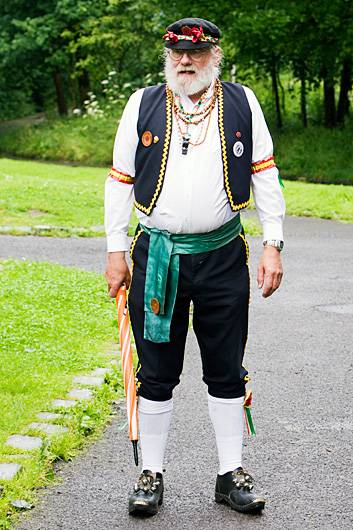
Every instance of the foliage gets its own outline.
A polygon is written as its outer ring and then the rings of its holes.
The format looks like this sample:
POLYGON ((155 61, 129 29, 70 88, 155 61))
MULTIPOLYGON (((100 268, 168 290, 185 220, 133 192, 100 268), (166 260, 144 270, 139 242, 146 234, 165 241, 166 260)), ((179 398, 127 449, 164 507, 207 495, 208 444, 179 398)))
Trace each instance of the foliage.
POLYGON ((350 161, 353 155, 353 131, 352 126, 342 129, 326 129, 321 126, 312 127, 304 129, 299 126, 292 126, 279 131, 275 131, 274 138, 276 161, 284 178, 317 183, 348 184, 353 185, 353 165, 350 161))
MULTIPOLYGON (((0 135, 0 152, 14 156, 21 156, 46 160, 53 160, 105 166, 111 165, 113 143, 117 125, 117 116, 111 117, 105 115, 98 120, 80 117, 70 119, 50 120, 38 125, 26 126, 18 128, 6 127, 0 135)), ((348 123, 345 129, 328 130, 320 126, 312 126, 305 129, 301 127, 294 113, 296 109, 288 106, 285 116, 291 122, 291 126, 285 126, 280 132, 271 126, 274 137, 276 160, 285 178, 300 179, 313 182, 353 184, 353 158, 352 125, 348 123)), ((257 83, 252 83, 250 78, 250 84, 261 101, 266 102, 266 89, 257 83)), ((312 121, 316 120, 319 113, 316 100, 312 99, 308 107, 312 121)), ((290 89, 293 99, 293 105, 297 103, 295 87, 290 89)), ((102 224, 101 220, 94 224, 102 224)), ((271 119, 272 114, 268 113, 271 119)))
POLYGON ((98 119, 85 119, 84 115, 69 119, 64 118, 47 120, 39 124, 25 124, 20 127, 7 127, 0 130, 0 149, 2 153, 20 157, 67 162, 73 162, 92 165, 104 165, 108 166, 111 162, 114 139, 118 123, 117 116, 103 116, 98 119))
POLYGON ((51 109, 56 98, 59 113, 66 114, 69 107, 82 109, 90 91, 97 96, 96 103, 110 105, 112 101, 102 85, 110 71, 118 72, 114 81, 116 89, 113 99, 129 84, 132 89, 160 81, 162 41, 161 36, 167 24, 174 19, 189 16, 199 16, 213 20, 223 29, 222 45, 225 51, 224 77, 234 79, 235 74, 240 81, 249 75, 255 75, 265 81, 270 78, 278 126, 282 123, 286 92, 282 85, 281 76, 289 72, 292 80, 298 80, 301 85, 300 111, 304 126, 308 121, 306 115, 307 96, 311 90, 323 90, 322 105, 322 118, 328 127, 347 120, 352 79, 353 5, 350 0, 314 0, 310 3, 303 0, 291 1, 268 0, 261 2, 254 0, 239 0, 235 5, 223 0, 214 4, 201 0, 197 0, 191 6, 182 0, 171 2, 160 0, 45 0, 29 4, 23 0, 17 0, 0 6, 0 97, 2 117, 15 117, 32 110, 51 109), (337 87, 340 93, 337 102, 337 87))

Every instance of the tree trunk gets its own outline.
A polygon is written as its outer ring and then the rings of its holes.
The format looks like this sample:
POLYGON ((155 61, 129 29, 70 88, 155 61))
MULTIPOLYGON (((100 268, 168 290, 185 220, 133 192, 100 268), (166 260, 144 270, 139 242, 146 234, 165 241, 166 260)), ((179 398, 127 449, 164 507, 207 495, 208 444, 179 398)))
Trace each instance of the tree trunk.
POLYGON ((79 95, 80 101, 80 105, 82 106, 84 101, 89 98, 88 97, 88 92, 90 89, 90 83, 89 74, 87 70, 83 70, 81 75, 78 78, 79 95))
POLYGON ((40 112, 44 110, 44 99, 41 88, 39 86, 35 85, 32 90, 32 95, 31 93, 32 100, 34 103, 36 112, 40 112))
POLYGON ((56 91, 57 101, 57 105, 58 111, 60 115, 67 115, 68 111, 67 104, 64 92, 61 74, 57 69, 53 73, 53 77, 56 91))
POLYGON ((275 64, 273 63, 271 70, 272 88, 275 100, 276 116, 276 123, 278 128, 281 128, 283 124, 282 120, 280 104, 278 86, 277 74, 275 64))
POLYGON ((306 82, 305 77, 302 77, 301 80, 300 104, 301 110, 301 118, 303 127, 306 128, 307 126, 307 113, 306 92, 306 82))
POLYGON ((323 73, 324 91, 324 123, 325 127, 330 128, 335 127, 336 125, 335 97, 335 92, 334 81, 328 77, 326 68, 323 73))
POLYGON ((341 124, 344 122, 344 118, 349 114, 349 103, 350 105, 348 94, 352 87, 352 62, 350 58, 346 58, 343 62, 341 75, 340 86, 340 91, 338 104, 337 111, 337 122, 341 124))

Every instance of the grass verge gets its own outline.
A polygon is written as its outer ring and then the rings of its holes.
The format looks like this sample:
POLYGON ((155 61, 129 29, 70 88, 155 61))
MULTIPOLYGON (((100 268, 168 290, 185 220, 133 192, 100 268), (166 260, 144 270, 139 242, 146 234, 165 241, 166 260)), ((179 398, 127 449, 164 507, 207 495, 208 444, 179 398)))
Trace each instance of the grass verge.
MULTIPOLYGON (((104 184, 108 169, 84 167, 72 167, 63 165, 5 159, 0 159, 0 188, 1 192, 0 209, 1 220, 0 233, 43 235, 64 237, 75 236, 104 236, 103 219, 103 206, 104 184)), ((284 195, 286 199, 288 215, 309 216, 353 222, 353 186, 313 184, 302 182, 285 181, 284 195)), ((245 218, 244 223, 247 235, 259 235, 261 231, 258 221, 245 218)), ((138 220, 134 212, 130 221, 129 234, 133 235, 138 220)))
POLYGON ((347 222, 353 222, 353 186, 338 185, 330 184, 318 184, 302 182, 288 181, 285 181, 284 195, 286 202, 286 214, 290 215, 328 219, 347 222))
POLYGON ((99 119, 77 117, 46 120, 42 123, 38 123, 15 126, 0 127, 0 152, 15 156, 44 160, 50 160, 74 162, 95 166, 100 165, 108 167, 111 163, 113 145, 118 123, 117 118, 105 117, 99 119))
MULTIPOLYGON (((52 120, 46 120, 42 123, 12 127, 0 127, 0 152, 8 155, 43 160, 53 160, 61 162, 72 162, 96 166, 110 166, 112 157, 113 143, 117 127, 119 116, 112 117, 107 116, 98 119, 78 117, 52 120)), ((276 158, 283 178, 315 182, 353 185, 353 124, 348 122, 346 128, 328 129, 321 126, 311 125, 306 129, 298 125, 293 124, 285 126, 281 130, 271 127, 274 140, 276 158)))
MULTIPOLYGON (((28 234, 64 237, 75 236, 104 236, 103 218, 104 184, 109 169, 85 167, 72 167, 64 165, 42 163, 31 161, 22 161, 1 158, 0 163, 0 188, 1 192, 0 209, 1 220, 0 233, 4 234, 23 235, 28 234)), ((245 221, 247 233, 254 235, 260 234, 259 225, 254 221, 245 221)), ((132 212, 128 234, 133 235, 137 224, 136 213, 132 212)))
POLYGON ((98 390, 93 401, 77 405, 74 410, 64 414, 61 423, 69 428, 68 432, 36 451, 30 452, 30 458, 21 457, 16 450, 4 444, 8 436, 15 433, 30 434, 28 424, 39 420, 35 417, 38 412, 50 410, 50 401, 55 398, 64 398, 71 387, 74 374, 86 373, 93 368, 106 365, 110 356, 107 351, 116 332, 115 314, 112 302, 105 295, 104 280, 97 274, 46 263, 36 263, 7 260, 0 262, 1 279, 0 298, 0 351, 1 355, 0 374, 0 401, 3 409, 0 418, 0 461, 21 463, 22 468, 17 477, 10 481, 2 481, 0 495, 0 528, 10 528, 9 516, 14 515, 15 511, 10 505, 11 500, 24 499, 33 504, 35 497, 34 488, 47 484, 53 477, 53 463, 58 460, 69 460, 86 442, 87 436, 94 436, 101 431, 111 413, 111 401, 117 397, 117 390, 121 394, 120 378, 118 372, 106 376, 109 383, 98 390))
POLYGON ((345 129, 329 129, 318 126, 309 127, 305 129, 299 126, 287 127, 280 131, 274 129, 274 140, 276 160, 282 176, 287 179, 297 180, 316 183, 328 183, 353 185, 353 126, 349 123, 345 129))

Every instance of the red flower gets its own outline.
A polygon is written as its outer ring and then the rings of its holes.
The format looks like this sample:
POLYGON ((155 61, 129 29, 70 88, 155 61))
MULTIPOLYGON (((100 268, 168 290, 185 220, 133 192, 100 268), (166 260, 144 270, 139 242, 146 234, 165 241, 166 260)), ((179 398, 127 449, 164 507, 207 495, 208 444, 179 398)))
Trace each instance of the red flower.
POLYGON ((163 37, 164 40, 168 40, 173 42, 175 43, 179 41, 179 37, 175 33, 171 31, 167 31, 167 32, 163 37))
POLYGON ((194 27, 193 27, 191 31, 192 35, 192 42, 195 43, 196 43, 202 38, 203 34, 203 29, 200 25, 200 28, 194 27))

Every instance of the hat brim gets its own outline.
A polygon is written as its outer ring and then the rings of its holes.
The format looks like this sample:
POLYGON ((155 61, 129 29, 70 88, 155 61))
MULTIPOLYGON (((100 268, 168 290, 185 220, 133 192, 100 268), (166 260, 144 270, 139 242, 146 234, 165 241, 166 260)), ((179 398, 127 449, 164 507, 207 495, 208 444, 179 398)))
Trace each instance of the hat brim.
POLYGON ((211 42, 201 41, 194 43, 190 40, 181 40, 177 42, 167 41, 165 41, 165 47, 171 49, 186 49, 184 50, 201 49, 209 48, 214 45, 211 42))

